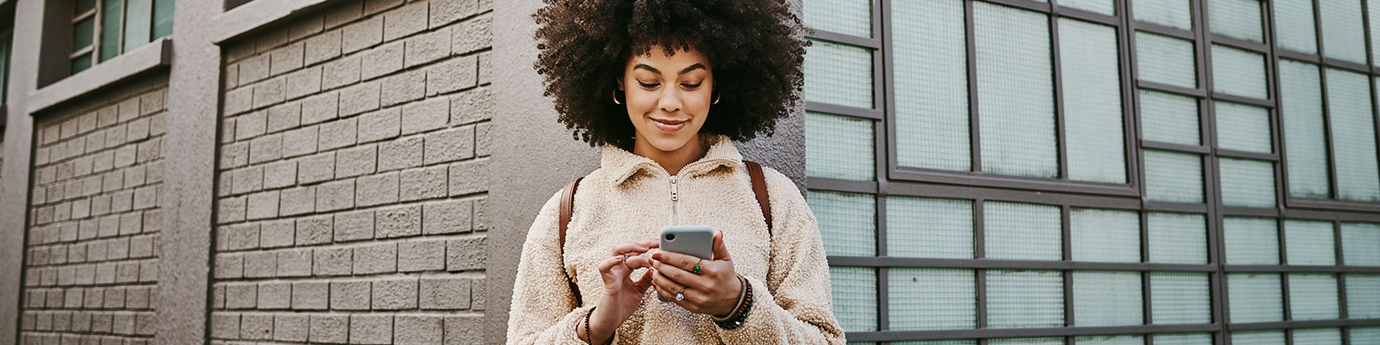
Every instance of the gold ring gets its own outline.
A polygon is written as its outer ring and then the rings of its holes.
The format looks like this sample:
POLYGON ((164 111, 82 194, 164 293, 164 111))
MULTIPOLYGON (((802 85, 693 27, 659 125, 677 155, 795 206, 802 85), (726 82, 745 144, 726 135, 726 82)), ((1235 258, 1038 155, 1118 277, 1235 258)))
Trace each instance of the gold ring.
POLYGON ((678 301, 684 300, 685 297, 683 293, 685 290, 685 288, 682 288, 682 290, 676 294, 675 299, 678 301))
POLYGON ((693 273, 698 274, 699 274, 702 268, 701 264, 703 260, 704 259, 699 259, 699 260, 693 268, 693 273))

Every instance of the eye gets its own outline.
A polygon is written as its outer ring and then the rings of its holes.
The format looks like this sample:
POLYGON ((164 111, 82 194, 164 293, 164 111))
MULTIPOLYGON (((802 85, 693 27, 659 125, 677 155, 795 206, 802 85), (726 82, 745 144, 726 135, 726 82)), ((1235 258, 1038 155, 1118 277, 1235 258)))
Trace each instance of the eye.
POLYGON ((656 88, 660 86, 660 83, 652 82, 648 82, 638 81, 638 84, 643 88, 648 89, 652 89, 656 88))
POLYGON ((692 90, 698 89, 701 85, 702 87, 702 82, 698 82, 700 83, 692 83, 694 84, 688 83, 682 83, 681 86, 687 89, 692 90))

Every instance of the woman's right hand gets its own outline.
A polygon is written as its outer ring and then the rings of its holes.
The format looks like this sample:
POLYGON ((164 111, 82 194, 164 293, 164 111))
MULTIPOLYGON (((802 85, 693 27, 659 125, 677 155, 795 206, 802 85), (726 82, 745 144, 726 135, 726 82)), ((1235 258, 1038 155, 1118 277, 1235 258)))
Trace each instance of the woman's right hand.
POLYGON ((579 331, 585 340, 593 344, 602 344, 612 336, 615 330, 639 308, 646 291, 651 285, 652 275, 646 271, 636 280, 632 275, 637 268, 651 267, 650 259, 642 254, 659 247, 659 242, 655 239, 646 240, 621 244, 614 247, 613 256, 602 261, 598 266, 605 288, 605 295, 590 316, 589 334, 579 331))

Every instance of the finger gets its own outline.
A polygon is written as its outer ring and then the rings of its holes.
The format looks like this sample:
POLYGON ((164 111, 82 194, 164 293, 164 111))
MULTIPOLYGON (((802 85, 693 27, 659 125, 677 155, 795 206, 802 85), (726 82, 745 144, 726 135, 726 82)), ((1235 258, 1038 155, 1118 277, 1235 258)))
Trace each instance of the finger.
POLYGON ((644 240, 624 243, 615 246, 612 251, 612 255, 635 254, 639 254, 647 251, 653 248, 659 247, 659 242, 655 239, 648 239, 644 240))
POLYGON ((732 261, 728 250, 724 241, 724 233, 720 230, 716 230, 713 239, 713 260, 720 261, 732 261))
POLYGON ((599 263, 598 268, 602 274, 617 277, 627 275, 629 269, 623 264, 624 260, 622 256, 613 256, 615 257, 610 257, 603 260, 599 263))
POLYGON ((659 270, 653 271, 652 285, 656 287, 657 293, 663 297, 663 298, 674 302, 677 293, 684 293, 685 287, 682 285, 665 277, 659 270))
POLYGON ((634 255, 628 257, 624 263, 628 268, 633 269, 648 267, 652 267, 652 260, 649 256, 645 255, 634 255))
POLYGON ((693 271, 693 267, 700 264, 705 260, 694 256, 678 253, 666 251, 660 251, 651 255, 652 259, 656 261, 659 261, 664 264, 669 264, 686 271, 693 271))
POLYGON ((663 263, 658 265, 654 265, 661 276, 666 278, 674 282, 679 285, 699 289, 705 289, 708 278, 704 276, 697 275, 689 271, 683 270, 677 267, 663 263))
POLYGON ((651 285, 653 281, 654 275, 652 270, 646 270, 639 279, 634 282, 634 286, 638 289, 639 292, 645 292, 651 285))

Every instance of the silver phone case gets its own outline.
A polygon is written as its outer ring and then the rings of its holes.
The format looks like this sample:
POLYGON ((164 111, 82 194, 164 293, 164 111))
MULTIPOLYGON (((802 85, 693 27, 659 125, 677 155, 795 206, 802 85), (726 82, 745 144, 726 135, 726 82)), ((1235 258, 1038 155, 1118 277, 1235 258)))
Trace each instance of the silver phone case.
MULTIPOLYGON (((674 252, 693 256, 708 260, 712 260, 714 230, 706 225, 676 225, 662 228, 659 238, 660 242, 660 250, 674 252)), ((663 302, 670 302, 658 294, 657 298, 663 302)))

